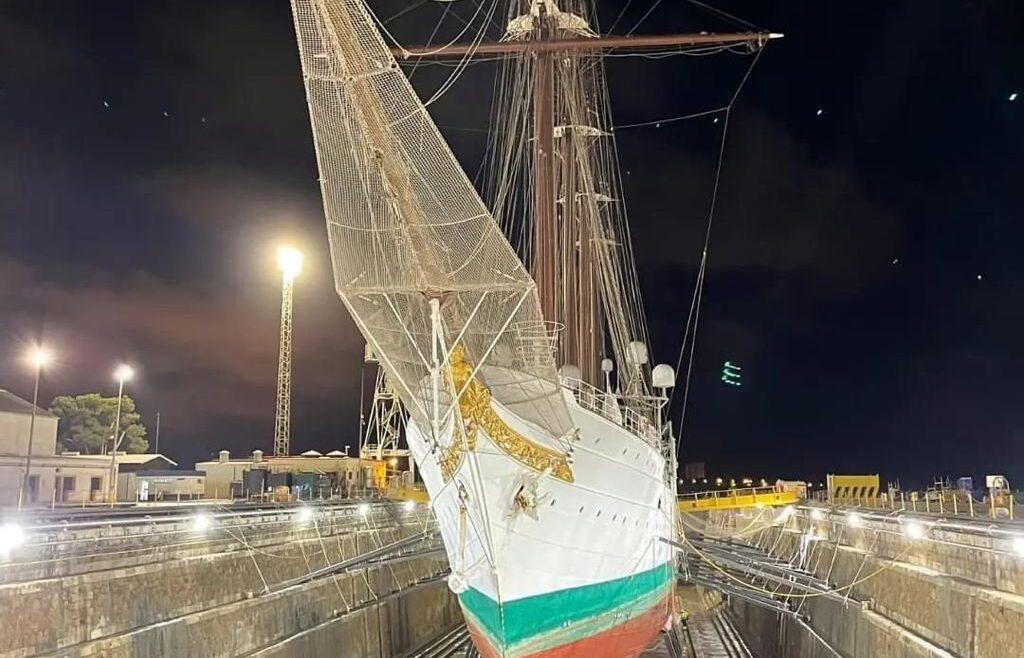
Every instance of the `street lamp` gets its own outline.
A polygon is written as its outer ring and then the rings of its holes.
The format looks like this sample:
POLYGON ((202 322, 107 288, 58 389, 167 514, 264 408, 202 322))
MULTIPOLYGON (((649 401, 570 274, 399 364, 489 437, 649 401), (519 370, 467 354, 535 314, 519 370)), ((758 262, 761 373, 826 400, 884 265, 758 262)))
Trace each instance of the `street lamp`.
POLYGON ((133 378, 134 374, 134 370, 131 366, 122 363, 115 369, 114 376, 119 383, 117 407, 115 418, 114 434, 112 442, 111 453, 111 458, 108 487, 110 507, 114 507, 116 500, 116 459, 117 449, 119 445, 120 423, 123 395, 125 383, 133 378))
POLYGON ((36 419, 40 378, 42 369, 52 361, 52 355, 49 350, 40 345, 36 345, 28 354, 27 360, 35 368, 34 386, 25 470, 19 490, 18 508, 20 512, 23 502, 25 489, 29 486, 34 435, 34 428, 36 419))

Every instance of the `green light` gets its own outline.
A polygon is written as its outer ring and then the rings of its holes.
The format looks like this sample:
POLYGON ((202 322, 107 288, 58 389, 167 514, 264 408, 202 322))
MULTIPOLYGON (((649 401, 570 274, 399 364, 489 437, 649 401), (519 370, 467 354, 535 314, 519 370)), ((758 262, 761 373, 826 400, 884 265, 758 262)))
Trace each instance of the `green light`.
POLYGON ((735 386, 741 386, 741 380, 742 376, 740 371, 743 369, 739 366, 734 364, 730 361, 725 361, 723 365, 721 380, 727 384, 735 386))

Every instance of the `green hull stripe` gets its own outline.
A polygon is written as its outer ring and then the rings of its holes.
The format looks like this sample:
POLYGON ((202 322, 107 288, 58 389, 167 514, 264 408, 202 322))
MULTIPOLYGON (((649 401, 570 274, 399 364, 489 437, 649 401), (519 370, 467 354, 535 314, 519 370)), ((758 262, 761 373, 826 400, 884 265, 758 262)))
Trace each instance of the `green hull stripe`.
POLYGON ((510 601, 500 605, 489 597, 472 587, 458 597, 467 614, 471 615, 476 626, 490 636, 496 646, 508 647, 538 635, 569 627, 587 619, 636 604, 645 608, 667 588, 672 578, 672 567, 669 562, 650 570, 610 581, 568 589, 510 601))

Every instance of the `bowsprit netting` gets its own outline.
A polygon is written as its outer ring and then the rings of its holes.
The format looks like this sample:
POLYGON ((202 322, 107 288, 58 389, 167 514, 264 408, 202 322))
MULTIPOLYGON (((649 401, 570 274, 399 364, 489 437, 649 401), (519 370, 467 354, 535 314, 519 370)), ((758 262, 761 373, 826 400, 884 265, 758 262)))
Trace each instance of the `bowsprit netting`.
POLYGON ((559 438, 572 427, 555 372, 552 332, 542 319, 534 283, 448 147, 374 26, 362 0, 291 0, 317 154, 337 291, 386 369, 414 420, 426 427, 431 424, 434 397, 441 397, 442 415, 452 408, 446 386, 438 389, 431 379, 436 334, 443 349, 442 361, 459 345, 497 401, 559 438), (431 300, 439 301, 439 324, 432 317, 431 300))

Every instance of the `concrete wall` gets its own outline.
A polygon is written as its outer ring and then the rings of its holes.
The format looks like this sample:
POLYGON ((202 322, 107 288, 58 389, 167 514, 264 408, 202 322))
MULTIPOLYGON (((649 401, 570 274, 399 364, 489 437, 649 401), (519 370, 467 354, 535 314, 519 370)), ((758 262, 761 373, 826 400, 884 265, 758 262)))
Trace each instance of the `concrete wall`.
POLYGON ((743 601, 732 601, 731 606, 733 618, 748 644, 759 658, 951 658, 950 654, 936 646, 908 635, 883 616, 856 606, 847 606, 831 600, 821 599, 808 602, 803 612, 805 621, 776 613, 743 601))
MULTIPOLYGON (((259 652, 284 657, 307 655, 308 641, 295 641, 298 633, 322 646, 328 637, 334 648, 320 656, 379 656, 378 641, 382 642, 385 657, 414 647, 415 636, 427 630, 404 629, 391 633, 389 623, 393 615, 397 623, 420 621, 430 615, 406 614, 412 607, 408 596, 400 595, 399 588, 413 584, 415 574, 428 574, 431 567, 427 562, 412 560, 401 570, 381 567, 339 575, 336 581, 330 577, 299 586, 189 613, 42 654, 70 658, 98 657, 109 658, 177 658, 183 656, 202 656, 206 658, 226 658, 259 652), (378 630, 377 610, 382 616, 378 630), (354 610, 357 621, 349 620, 354 610)), ((442 579, 413 593, 420 605, 446 607, 451 595, 442 579)), ((451 627, 457 621, 451 618, 446 626, 451 627)))
MULTIPOLYGON (((954 656, 964 658, 1020 658, 1024 653, 1024 597, 1020 594, 1024 580, 1024 559, 1008 552, 1007 539, 946 529, 929 531, 929 539, 909 539, 892 523, 869 520, 856 529, 844 524, 814 523, 816 536, 829 538, 818 542, 806 563, 810 570, 840 589, 853 583, 852 596, 867 603, 867 607, 847 606, 819 597, 806 600, 801 610, 811 627, 849 658, 896 656, 954 656)), ((807 519, 795 518, 786 529, 768 529, 758 538, 763 546, 775 546, 775 554, 788 558, 797 555, 801 534, 807 530, 807 519)), ((783 623, 791 641, 779 644, 771 655, 816 658, 819 654, 805 641, 796 642, 792 638, 813 635, 792 621, 783 623)), ((776 616, 734 601, 733 607, 749 640, 756 643, 765 636, 765 615, 776 616)))
POLYGON ((436 581, 421 587, 415 587, 380 604, 371 605, 334 620, 329 621, 252 654, 252 658, 323 658, 327 656, 342 656, 354 658, 372 658, 401 656, 418 647, 460 622, 462 618, 457 599, 448 589, 444 581, 436 581))
MULTIPOLYGON (((281 512, 269 513, 270 522, 260 525, 250 519, 201 537, 184 528, 100 529, 78 532, 77 543, 61 533, 41 540, 0 571, 0 610, 6 610, 0 629, 0 656, 52 655, 57 656, 237 656, 265 650, 276 656, 308 655, 305 647, 339 639, 361 627, 359 619, 379 609, 388 648, 406 650, 434 631, 453 626, 458 620, 457 605, 442 579, 431 582, 447 570, 443 554, 408 557, 302 583, 277 591, 275 586, 420 532, 429 518, 377 505, 365 519, 350 509, 331 518, 325 511, 317 527, 296 527, 293 516, 277 523, 281 512), (418 590, 394 594, 412 584, 431 581, 418 590), (71 546, 63 555, 53 547, 71 546), (56 572, 55 576, 35 577, 46 571, 56 572), (300 633, 306 640, 286 641, 300 633)), ((370 655, 378 656, 375 635, 345 640, 374 650, 370 655)))

